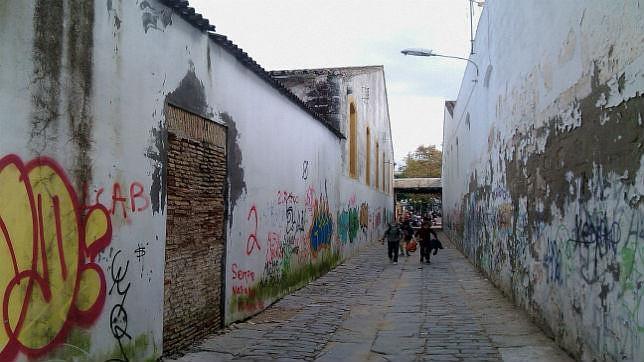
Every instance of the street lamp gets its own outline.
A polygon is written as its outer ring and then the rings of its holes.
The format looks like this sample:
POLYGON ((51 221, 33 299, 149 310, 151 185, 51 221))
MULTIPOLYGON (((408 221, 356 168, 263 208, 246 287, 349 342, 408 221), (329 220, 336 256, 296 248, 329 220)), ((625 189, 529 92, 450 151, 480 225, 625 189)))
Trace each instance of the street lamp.
POLYGON ((417 48, 408 48, 401 51, 401 53, 405 55, 418 56, 423 56, 430 57, 432 56, 448 58, 464 60, 469 62, 473 64, 475 68, 477 79, 479 74, 479 70, 477 64, 473 61, 469 59, 460 57, 444 55, 439 54, 435 53, 431 49, 417 48))

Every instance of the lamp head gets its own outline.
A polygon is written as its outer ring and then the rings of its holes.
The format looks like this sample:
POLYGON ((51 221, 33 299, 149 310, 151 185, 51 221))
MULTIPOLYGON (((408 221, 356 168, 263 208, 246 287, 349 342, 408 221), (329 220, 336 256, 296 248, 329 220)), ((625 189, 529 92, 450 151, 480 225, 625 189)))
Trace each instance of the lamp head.
POLYGON ((419 48, 408 48, 401 51, 401 53, 405 55, 420 56, 431 56, 435 55, 431 49, 419 48))

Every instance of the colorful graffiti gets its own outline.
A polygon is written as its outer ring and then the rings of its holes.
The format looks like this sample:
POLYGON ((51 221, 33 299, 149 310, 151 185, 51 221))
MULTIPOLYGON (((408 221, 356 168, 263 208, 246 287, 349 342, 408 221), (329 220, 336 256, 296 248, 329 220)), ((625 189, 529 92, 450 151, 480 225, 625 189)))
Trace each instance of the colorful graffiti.
POLYGON ((315 252, 319 251, 322 247, 330 245, 331 243, 333 232, 333 223, 332 216, 329 210, 328 202, 325 198, 321 197, 314 203, 312 223, 309 234, 312 250, 315 252))
POLYGON ((340 241, 345 244, 348 242, 353 243, 356 238, 359 227, 359 223, 358 212, 357 208, 349 208, 337 213, 337 234, 340 241))
POLYGON ((359 217, 360 217, 359 221, 361 229, 362 229, 364 233, 368 229, 369 221, 369 207, 368 203, 362 203, 360 207, 360 213, 359 217))
POLYGON ((94 261, 97 256, 111 241, 112 230, 108 210, 99 204, 83 209, 82 203, 62 169, 54 160, 41 156, 25 164, 15 155, 7 155, 0 160, 0 254, 5 262, 0 265, 0 289, 2 293, 2 318, 5 326, 0 331, 0 360, 11 360, 20 352, 33 356, 41 355, 62 343, 72 327, 88 325, 95 321, 104 306, 106 293, 106 283, 103 270, 94 261))

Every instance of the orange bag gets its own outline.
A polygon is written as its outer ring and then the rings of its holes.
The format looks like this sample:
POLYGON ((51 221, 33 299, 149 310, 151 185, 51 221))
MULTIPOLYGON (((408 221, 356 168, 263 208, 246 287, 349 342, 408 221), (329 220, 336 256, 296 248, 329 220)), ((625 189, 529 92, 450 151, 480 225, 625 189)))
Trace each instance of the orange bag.
POLYGON ((407 243, 405 248, 407 252, 415 252, 417 248, 417 243, 416 241, 412 239, 411 241, 407 243))

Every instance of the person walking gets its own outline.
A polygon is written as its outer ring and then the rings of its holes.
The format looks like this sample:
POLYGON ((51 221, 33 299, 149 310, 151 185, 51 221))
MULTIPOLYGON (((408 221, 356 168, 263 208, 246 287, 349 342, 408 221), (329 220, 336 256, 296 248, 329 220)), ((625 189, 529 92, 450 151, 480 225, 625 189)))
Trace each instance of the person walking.
POLYGON ((388 224, 388 227, 385 232, 382 241, 383 244, 385 239, 387 240, 388 252, 389 261, 394 263, 392 264, 397 264, 398 258, 398 250, 401 238, 403 237, 403 233, 401 229, 399 224, 394 220, 393 222, 388 224))
POLYGON ((433 229, 431 229, 431 225, 429 220, 425 220, 421 225, 421 229, 417 231, 416 235, 419 240, 420 244, 420 262, 423 263, 423 261, 430 264, 430 251, 432 248, 433 241, 432 236, 438 241, 437 235, 433 229))
POLYGON ((401 222, 401 229, 403 233, 403 239, 400 245, 400 252, 402 256, 403 252, 406 256, 410 256, 408 249, 408 244, 410 244, 414 235, 414 231, 412 226, 411 219, 407 219, 401 222))

